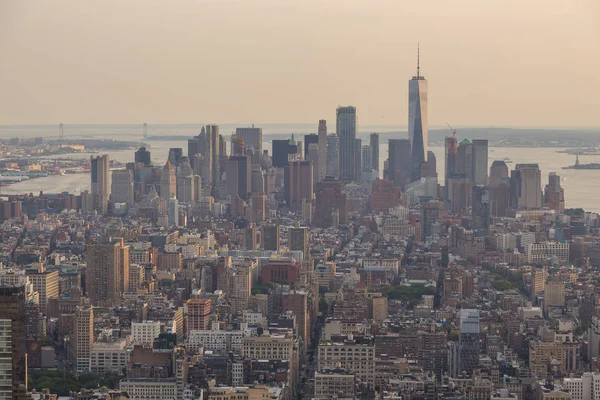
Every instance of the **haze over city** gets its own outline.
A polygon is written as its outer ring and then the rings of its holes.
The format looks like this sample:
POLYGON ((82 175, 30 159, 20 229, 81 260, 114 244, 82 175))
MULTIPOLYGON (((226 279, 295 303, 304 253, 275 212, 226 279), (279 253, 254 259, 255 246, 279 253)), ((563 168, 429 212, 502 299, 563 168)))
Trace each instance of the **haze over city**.
POLYGON ((234 0, 0 1, 0 400, 600 400, 600 101, 600 7, 597 0, 346 0, 234 0))
POLYGON ((465 126, 598 127, 597 111, 600 104, 600 78, 596 71, 600 61, 600 6, 597 0, 457 1, 394 1, 380 0, 314 1, 165 1, 147 0, 119 2, 42 1, 0 1, 0 124, 99 123, 195 123, 199 122, 242 123, 287 123, 310 122, 321 117, 332 119, 336 105, 352 104, 358 108, 359 124, 406 125, 407 116, 406 79, 415 73, 417 42, 421 45, 422 74, 432 83, 429 98, 431 126, 442 126, 448 121, 465 126))

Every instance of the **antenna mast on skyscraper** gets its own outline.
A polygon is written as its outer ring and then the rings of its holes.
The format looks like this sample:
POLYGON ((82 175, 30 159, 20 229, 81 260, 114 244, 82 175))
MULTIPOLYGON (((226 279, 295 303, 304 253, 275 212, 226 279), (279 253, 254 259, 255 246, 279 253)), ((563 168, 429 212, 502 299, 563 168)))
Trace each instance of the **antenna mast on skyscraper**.
POLYGON ((418 50, 417 67, 417 79, 420 79, 421 75, 420 77, 420 45, 418 42, 418 50))
POLYGON ((147 132, 147 123, 144 122, 143 125, 143 136, 144 140, 147 140, 148 137, 147 132))
POLYGON ((63 140, 64 136, 63 123, 60 123, 59 126, 59 137, 61 141, 63 140))

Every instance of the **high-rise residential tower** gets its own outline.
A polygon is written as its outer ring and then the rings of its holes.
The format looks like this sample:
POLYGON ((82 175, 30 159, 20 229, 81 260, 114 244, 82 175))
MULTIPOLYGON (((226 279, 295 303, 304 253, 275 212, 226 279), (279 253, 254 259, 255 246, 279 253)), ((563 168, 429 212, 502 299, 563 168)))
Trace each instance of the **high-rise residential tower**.
POLYGON ((108 203, 110 192, 109 175, 110 171, 109 166, 109 155, 103 155, 101 156, 91 156, 91 191, 93 199, 93 203, 94 209, 103 214, 105 214, 108 210, 108 203))
POLYGON ((428 151, 428 88, 427 81, 420 73, 420 59, 418 53, 417 74, 409 82, 408 134, 411 146, 411 179, 416 180, 421 163, 427 161, 428 151))
POLYGON ((130 257, 129 256, 129 246, 124 244, 122 239, 107 241, 103 243, 96 243, 87 245, 86 250, 87 270, 86 275, 88 296, 93 305, 97 305, 112 306, 119 303, 122 294, 128 289, 130 257))
POLYGON ((336 130, 339 140, 339 168, 340 180, 344 182, 356 181, 356 169, 355 165, 356 159, 356 152, 355 148, 356 144, 357 124, 357 120, 356 107, 350 106, 338 107, 336 113, 336 130))
POLYGON ((309 239, 308 232, 308 228, 304 227, 290 227, 288 230, 288 243, 290 250, 295 251, 303 251, 303 259, 306 260, 310 257, 309 239))
POLYGON ((326 120, 319 120, 318 131, 318 162, 316 167, 317 173, 317 181, 314 183, 317 183, 324 179, 326 175, 327 151, 327 129, 326 120))

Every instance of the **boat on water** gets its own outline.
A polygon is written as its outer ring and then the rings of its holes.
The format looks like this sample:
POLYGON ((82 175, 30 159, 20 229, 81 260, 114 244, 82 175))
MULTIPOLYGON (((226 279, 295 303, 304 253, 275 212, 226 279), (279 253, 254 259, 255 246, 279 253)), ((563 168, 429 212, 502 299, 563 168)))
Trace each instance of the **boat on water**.
POLYGON ((507 164, 510 164, 514 162, 510 159, 511 158, 506 157, 502 160, 507 164))
POLYGON ((600 163, 596 163, 580 164, 578 155, 577 157, 576 155, 576 163, 573 165, 565 167, 562 167, 562 169, 572 169, 591 170, 600 170, 600 163))

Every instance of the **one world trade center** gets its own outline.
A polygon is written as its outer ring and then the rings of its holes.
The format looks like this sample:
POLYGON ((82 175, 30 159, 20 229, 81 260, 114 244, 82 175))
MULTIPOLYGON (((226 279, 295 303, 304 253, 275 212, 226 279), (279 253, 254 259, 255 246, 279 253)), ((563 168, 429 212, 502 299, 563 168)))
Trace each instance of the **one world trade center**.
POLYGON ((409 118, 408 125, 408 132, 411 148, 411 181, 418 180, 420 176, 419 171, 422 163, 427 161, 428 145, 428 118, 427 95, 427 81, 424 77, 420 75, 420 55, 418 52, 417 73, 409 82, 409 107, 408 114, 409 118))

